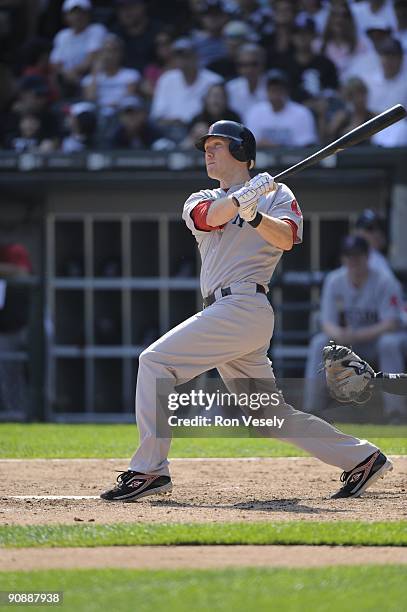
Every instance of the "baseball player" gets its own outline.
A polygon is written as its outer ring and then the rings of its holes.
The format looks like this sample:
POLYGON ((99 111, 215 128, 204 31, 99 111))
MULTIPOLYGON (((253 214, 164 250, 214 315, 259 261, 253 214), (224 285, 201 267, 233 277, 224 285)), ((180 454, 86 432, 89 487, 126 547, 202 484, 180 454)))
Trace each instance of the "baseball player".
MULTIPOLYGON (((310 346, 306 369, 306 383, 304 397, 304 411, 313 412, 323 396, 323 386, 319 374, 322 350, 330 338, 334 338, 339 344, 349 344, 366 359, 377 361, 381 370, 387 372, 402 372, 404 365, 404 334, 400 332, 402 295, 400 285, 395 277, 379 268, 372 267, 369 263, 369 245, 365 239, 360 236, 351 235, 344 238, 341 249, 343 266, 329 273, 324 282, 321 300, 321 322, 322 332, 313 337, 310 346)), ((385 394, 383 398, 385 415, 391 419, 404 411, 404 400, 385 394)))
MULTIPOLYGON (((172 485, 167 462, 171 439, 158 437, 156 429, 156 382, 161 379, 171 380, 175 386, 215 367, 225 381, 240 379, 270 381, 270 389, 275 385, 273 370, 267 355, 274 324, 274 314, 266 294, 270 279, 283 253, 302 241, 303 217, 292 191, 285 184, 275 184, 271 174, 261 173, 251 179, 249 171, 255 165, 256 143, 253 134, 241 124, 230 121, 219 121, 210 126, 208 133, 195 144, 204 153, 208 176, 219 181, 219 188, 202 190, 191 195, 185 202, 182 217, 196 239, 202 260, 201 284, 204 306, 202 310, 168 332, 145 350, 140 356, 136 396, 136 413, 140 442, 127 470, 118 475, 116 486, 100 494, 103 499, 111 501, 134 501, 150 494, 170 492, 172 485)), ((345 434, 315 416, 295 410, 284 402, 278 409, 286 420, 289 436, 281 430, 273 435, 280 436, 327 463, 341 468, 343 485, 333 498, 356 497, 393 466, 374 444, 345 434)))

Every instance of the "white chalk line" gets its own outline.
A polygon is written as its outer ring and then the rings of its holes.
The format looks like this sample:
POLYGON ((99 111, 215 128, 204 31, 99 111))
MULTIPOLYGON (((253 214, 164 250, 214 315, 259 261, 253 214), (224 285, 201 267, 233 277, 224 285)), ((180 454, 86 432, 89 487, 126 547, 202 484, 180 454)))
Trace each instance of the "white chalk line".
POLYGON ((99 496, 69 495, 15 495, 13 496, 9 496, 1 498, 4 499, 27 500, 96 500, 101 498, 99 496))

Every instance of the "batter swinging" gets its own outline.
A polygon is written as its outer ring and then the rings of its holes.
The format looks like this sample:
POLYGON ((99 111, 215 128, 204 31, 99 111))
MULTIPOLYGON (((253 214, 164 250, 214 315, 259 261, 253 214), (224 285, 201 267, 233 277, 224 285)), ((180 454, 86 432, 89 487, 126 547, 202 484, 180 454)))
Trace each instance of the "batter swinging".
MULTIPOLYGON (((136 396, 136 415, 141 443, 130 461, 129 469, 119 475, 115 486, 101 494, 102 499, 113 501, 133 501, 148 495, 171 491, 172 485, 167 464, 171 438, 158 438, 156 434, 156 380, 169 379, 176 385, 215 367, 225 381, 242 378, 269 380, 271 386, 275 385, 273 370, 267 355, 274 324, 274 315, 266 294, 270 279, 283 252, 302 240, 302 213, 291 190, 284 184, 275 184, 271 174, 261 173, 250 179, 249 171, 255 164, 256 146, 253 134, 242 125, 231 121, 219 121, 211 126, 207 135, 197 142, 196 147, 204 152, 208 176, 219 181, 219 189, 201 191, 191 195, 184 204, 183 219, 196 238, 202 260, 201 287, 204 298, 204 309, 168 332, 145 350, 140 356, 136 396)), ((273 434, 293 443, 321 460, 344 470, 341 479, 344 484, 333 497, 356 497, 393 466, 377 447, 367 441, 346 435, 319 418, 293 409, 284 402, 278 412, 284 418, 290 433, 277 431, 273 434)))

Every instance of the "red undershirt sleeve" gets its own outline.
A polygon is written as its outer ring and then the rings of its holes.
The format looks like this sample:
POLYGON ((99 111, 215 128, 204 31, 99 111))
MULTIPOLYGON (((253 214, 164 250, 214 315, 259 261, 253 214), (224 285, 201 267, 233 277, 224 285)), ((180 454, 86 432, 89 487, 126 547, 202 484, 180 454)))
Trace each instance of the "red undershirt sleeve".
POLYGON ((206 221, 209 208, 213 202, 210 200, 205 200, 198 203, 193 209, 190 214, 190 215, 193 220, 196 229, 203 231, 210 231, 222 229, 225 226, 223 225, 215 227, 208 225, 206 221))
POLYGON ((292 231, 293 239, 293 244, 295 244, 298 239, 297 236, 297 226, 294 221, 293 221, 290 219, 281 219, 285 222, 290 225, 292 231))

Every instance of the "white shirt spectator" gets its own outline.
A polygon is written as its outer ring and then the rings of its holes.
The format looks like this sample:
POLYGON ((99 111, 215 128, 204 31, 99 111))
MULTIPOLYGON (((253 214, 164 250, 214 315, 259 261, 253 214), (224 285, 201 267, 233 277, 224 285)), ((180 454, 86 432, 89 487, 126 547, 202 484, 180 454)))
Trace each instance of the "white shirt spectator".
POLYGON ((81 82, 83 87, 89 86, 95 78, 97 85, 97 94, 96 103, 103 107, 114 107, 119 105, 123 98, 129 95, 128 85, 137 84, 140 80, 141 76, 138 70, 126 68, 122 68, 114 75, 109 75, 103 72, 96 73, 96 76, 90 75, 85 76, 81 82))
POLYGON ((405 60, 399 72, 395 77, 389 79, 385 79, 382 68, 379 72, 369 74, 369 79, 365 79, 369 90, 369 96, 368 107, 373 111, 379 113, 396 104, 401 104, 406 107, 407 101, 407 61, 405 60))
POLYGON ((247 113, 245 120, 245 124, 254 134, 257 141, 267 141, 273 144, 289 146, 304 146, 318 142, 318 137, 314 117, 309 109, 302 105, 289 100, 281 111, 275 112, 272 106, 268 101, 255 104, 247 113))
POLYGON ((181 70, 177 69, 173 69, 168 71, 161 76, 157 83, 153 98, 151 113, 152 118, 158 120, 179 120, 186 124, 202 111, 203 103, 203 99, 211 85, 218 83, 223 81, 222 77, 212 71, 205 69, 198 70, 197 78, 191 85, 187 84, 181 70))
POLYGON ((65 70, 70 70, 81 64, 85 60, 89 53, 92 53, 100 49, 107 32, 106 28, 100 24, 91 24, 81 32, 76 34, 71 28, 64 29, 57 33, 55 37, 52 51, 50 57, 51 64, 62 64, 65 70))
POLYGON ((350 7, 358 29, 360 32, 364 32, 368 29, 377 27, 381 28, 388 27, 394 31, 397 26, 397 20, 391 0, 386 0, 381 8, 376 12, 372 11, 370 2, 366 1, 352 3, 350 7))
POLYGON ((226 83, 226 87, 230 108, 237 113, 241 115, 257 103, 269 100, 268 99, 267 92, 267 82, 266 77, 261 78, 256 88, 253 92, 250 91, 248 81, 245 77, 238 77, 226 83))
POLYGON ((324 55, 334 63, 337 69, 340 80, 343 81, 343 76, 349 69, 353 62, 357 61, 365 55, 374 50, 373 44, 367 36, 361 33, 358 37, 355 49, 351 52, 346 45, 338 45, 331 41, 328 42, 325 49, 324 55))
POLYGON ((371 74, 375 74, 382 71, 382 67, 378 53, 374 49, 365 53, 357 55, 351 59, 349 65, 341 72, 340 79, 341 83, 344 83, 352 77, 356 77, 366 82, 371 74))

